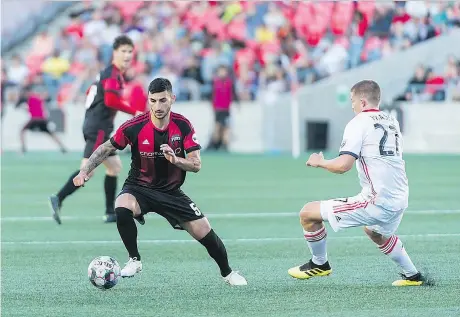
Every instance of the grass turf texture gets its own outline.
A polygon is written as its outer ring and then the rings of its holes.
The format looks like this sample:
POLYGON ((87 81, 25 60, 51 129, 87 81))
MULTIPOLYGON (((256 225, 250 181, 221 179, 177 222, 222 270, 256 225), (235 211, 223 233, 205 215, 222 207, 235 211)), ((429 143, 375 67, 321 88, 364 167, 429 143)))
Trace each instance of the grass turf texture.
MULTIPOLYGON (((305 168, 303 161, 284 157, 217 155, 203 155, 203 170, 198 175, 189 175, 184 188, 204 213, 209 215, 213 227, 226 243, 232 267, 242 272, 249 282, 247 287, 231 288, 222 282, 216 266, 201 245, 192 241, 186 233, 173 230, 165 220, 155 215, 148 216, 146 225, 139 229, 140 247, 145 271, 134 278, 122 280, 113 290, 101 291, 93 287, 86 278, 87 266, 95 256, 112 255, 122 264, 127 260, 126 253, 114 224, 103 224, 103 168, 99 169, 96 175, 85 187, 65 201, 62 215, 72 217, 59 226, 51 220, 26 218, 22 221, 12 217, 46 217, 50 215, 47 204, 47 196, 57 191, 79 164, 79 155, 33 154, 21 157, 8 152, 2 156, 2 316, 159 316, 366 316, 460 316, 460 279, 458 275, 458 265, 460 258, 460 213, 406 213, 398 233, 418 268, 428 270, 438 283, 434 288, 393 288, 390 283, 397 278, 397 269, 363 234, 362 229, 352 229, 336 234, 328 227, 328 254, 334 271, 331 276, 303 281, 294 280, 287 275, 287 269, 309 260, 309 254, 296 213, 306 201, 353 195, 359 190, 355 171, 345 175, 332 175, 317 169, 305 168), (291 213, 286 215, 258 217, 254 213, 291 213)), ((445 210, 460 209, 460 173, 458 156, 407 156, 406 160, 410 187, 410 210, 445 210)), ((119 188, 127 172, 130 157, 122 156, 125 168, 120 178, 119 188)))

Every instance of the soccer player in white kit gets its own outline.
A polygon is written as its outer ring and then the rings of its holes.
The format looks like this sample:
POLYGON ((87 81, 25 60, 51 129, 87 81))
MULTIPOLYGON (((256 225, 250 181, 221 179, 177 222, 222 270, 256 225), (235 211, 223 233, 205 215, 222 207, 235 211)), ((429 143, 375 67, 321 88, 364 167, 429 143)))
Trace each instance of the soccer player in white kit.
POLYGON ((364 230, 371 240, 376 243, 381 252, 388 256, 398 265, 402 272, 401 279, 393 282, 393 286, 419 286, 425 283, 425 279, 412 262, 401 241, 395 234, 403 216, 403 212, 408 206, 409 189, 403 157, 402 138, 398 121, 393 117, 379 111, 380 97, 380 87, 375 81, 366 80, 356 83, 351 90, 351 101, 353 110, 356 115, 346 126, 338 158, 325 160, 322 153, 314 153, 309 158, 305 165, 325 169, 333 173, 341 174, 350 170, 355 162, 362 190, 359 194, 353 197, 311 202, 306 204, 300 212, 300 219, 308 246, 312 254, 311 260, 305 264, 289 269, 288 274, 299 279, 308 279, 315 276, 325 276, 331 274, 332 270, 327 258, 326 241, 327 233, 322 221, 328 221, 334 231, 352 227, 364 226, 364 230))

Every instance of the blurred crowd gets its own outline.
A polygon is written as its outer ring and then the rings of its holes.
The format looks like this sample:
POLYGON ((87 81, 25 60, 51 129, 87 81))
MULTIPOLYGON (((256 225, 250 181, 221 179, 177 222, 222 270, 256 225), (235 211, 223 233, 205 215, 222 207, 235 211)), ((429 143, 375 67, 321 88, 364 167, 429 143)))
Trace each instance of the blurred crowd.
MULTIPOLYGON (((218 68, 226 66, 232 75, 238 100, 254 100, 262 89, 278 92, 286 91, 300 84, 307 84, 359 65, 381 59, 460 25, 460 2, 447 1, 367 2, 324 2, 316 3, 281 1, 266 2, 258 1, 206 1, 106 2, 102 5, 86 1, 80 9, 71 13, 69 24, 56 35, 43 30, 37 34, 29 50, 22 55, 16 55, 2 66, 2 97, 4 87, 21 87, 33 84, 45 87, 49 98, 61 105, 69 102, 82 101, 89 86, 95 81, 99 71, 111 62, 112 42, 117 35, 124 33, 132 38, 136 46, 134 64, 127 74, 126 98, 135 100, 152 78, 160 76, 170 79, 180 101, 210 99, 212 94, 212 81, 218 68)), ((401 98, 412 100, 431 83, 442 85, 449 83, 458 85, 459 77, 458 61, 453 58, 448 61, 446 74, 436 74, 419 66, 413 82, 401 98)), ((443 99, 442 93, 429 91, 420 98, 443 99)))

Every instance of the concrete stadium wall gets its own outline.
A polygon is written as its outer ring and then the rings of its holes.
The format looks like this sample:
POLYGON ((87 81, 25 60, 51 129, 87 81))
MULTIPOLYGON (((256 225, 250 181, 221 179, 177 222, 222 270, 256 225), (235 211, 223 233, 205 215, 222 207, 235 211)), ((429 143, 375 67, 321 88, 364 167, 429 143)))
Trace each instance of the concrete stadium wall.
MULTIPOLYGON (((237 152, 241 152, 258 153, 263 152, 262 132, 262 108, 256 103, 242 103, 240 108, 232 108, 232 119, 231 124, 233 129, 232 140, 230 150, 237 152)), ((209 103, 178 103, 172 106, 174 111, 184 115, 191 121, 194 126, 201 144, 205 148, 209 141, 212 132, 214 121, 214 115, 209 103)), ((57 134, 71 151, 82 151, 84 146, 84 141, 82 133, 82 128, 85 110, 83 105, 68 105, 65 110, 64 123, 64 132, 57 134)), ((28 120, 28 112, 24 109, 13 109, 9 106, 3 119, 1 128, 2 132, 2 149, 8 151, 18 151, 20 147, 19 134, 22 127, 28 120)), ((32 133, 28 132, 26 136, 27 147, 31 151, 52 151, 57 150, 57 146, 47 136, 40 133, 32 133)), ((132 117, 123 113, 118 113, 115 122, 116 127, 132 117)))

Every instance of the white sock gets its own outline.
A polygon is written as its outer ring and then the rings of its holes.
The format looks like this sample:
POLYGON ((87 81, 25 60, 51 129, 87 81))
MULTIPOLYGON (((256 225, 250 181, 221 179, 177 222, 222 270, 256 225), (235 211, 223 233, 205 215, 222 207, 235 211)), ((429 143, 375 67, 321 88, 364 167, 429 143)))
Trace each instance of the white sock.
POLYGON ((389 256, 402 270, 405 275, 409 277, 418 273, 418 271, 411 260, 406 251, 402 243, 399 238, 395 234, 389 238, 385 244, 378 246, 381 252, 389 256))
POLYGON ((312 254, 312 261, 316 264, 321 265, 327 262, 326 238, 327 236, 326 228, 324 226, 317 231, 313 232, 309 232, 304 230, 304 236, 307 242, 309 248, 312 254))

